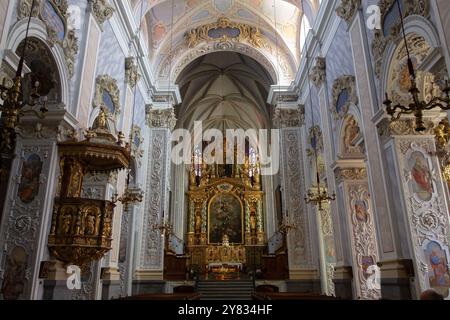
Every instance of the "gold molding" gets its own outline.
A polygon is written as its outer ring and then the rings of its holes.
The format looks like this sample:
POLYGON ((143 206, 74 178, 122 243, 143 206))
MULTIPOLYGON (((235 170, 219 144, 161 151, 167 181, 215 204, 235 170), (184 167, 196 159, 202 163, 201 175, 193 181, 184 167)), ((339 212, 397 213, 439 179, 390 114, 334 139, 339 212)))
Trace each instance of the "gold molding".
POLYGON ((251 26, 246 24, 233 22, 225 17, 220 17, 217 22, 200 26, 187 32, 185 36, 188 48, 193 48, 203 41, 216 41, 225 42, 229 41, 240 42, 247 42, 257 48, 270 48, 268 42, 257 27, 251 26), (210 36, 210 31, 219 29, 238 29, 239 33, 238 35, 233 37, 224 34, 222 37, 215 38, 210 36))

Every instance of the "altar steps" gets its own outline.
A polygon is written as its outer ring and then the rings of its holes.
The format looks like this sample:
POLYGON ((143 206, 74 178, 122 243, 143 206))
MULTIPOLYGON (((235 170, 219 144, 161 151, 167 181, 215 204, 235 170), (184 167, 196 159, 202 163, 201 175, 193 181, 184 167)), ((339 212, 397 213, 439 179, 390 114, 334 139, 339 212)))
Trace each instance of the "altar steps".
POLYGON ((254 289, 252 280, 228 280, 224 281, 210 280, 200 280, 198 283, 197 292, 200 296, 200 300, 251 300, 254 289))

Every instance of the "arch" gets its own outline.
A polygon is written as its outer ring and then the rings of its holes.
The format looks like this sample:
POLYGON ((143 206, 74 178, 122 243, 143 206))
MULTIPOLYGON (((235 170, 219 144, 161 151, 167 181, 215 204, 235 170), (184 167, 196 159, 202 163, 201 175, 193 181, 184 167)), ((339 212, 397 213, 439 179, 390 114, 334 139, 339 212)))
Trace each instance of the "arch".
MULTIPOLYGON (((339 157, 343 157, 362 158, 363 154, 360 149, 359 146, 363 143, 364 139, 362 128, 362 121, 360 111, 356 105, 351 104, 348 111, 345 116, 340 119, 337 126, 337 131, 338 133, 335 137, 335 145, 337 149, 336 153, 339 157), (358 128, 358 133, 353 132, 349 132, 348 128, 352 119, 355 121, 358 128), (358 143, 353 148, 346 149, 346 138, 350 142, 358 143), (355 134, 355 137, 347 136, 350 134, 355 134)), ((352 129, 357 129, 353 127, 352 129)))
MULTIPOLYGON (((28 36, 38 39, 46 48, 52 56, 56 64, 57 68, 60 85, 60 98, 61 102, 66 109, 70 106, 69 84, 70 80, 69 71, 67 67, 66 59, 62 48, 59 45, 49 46, 47 39, 48 36, 46 26, 40 19, 32 18, 31 20, 29 32, 28 36)), ((22 19, 15 23, 9 32, 6 44, 6 48, 14 52, 16 51, 22 41, 25 39, 27 26, 27 19, 22 19)))
MULTIPOLYGON (((410 101, 410 94, 409 90, 411 85, 406 60, 405 46, 403 41, 400 41, 395 48, 394 46, 389 48, 389 55, 390 59, 385 61, 389 62, 386 66, 386 70, 383 70, 382 87, 381 91, 383 95, 379 98, 382 98, 387 93, 391 100, 395 103, 399 103, 406 106, 410 101)), ((419 68, 421 65, 433 51, 433 47, 431 47, 424 37, 419 34, 411 32, 407 34, 408 43, 412 60, 415 65, 416 75, 416 84, 420 92, 421 99, 428 101, 439 92, 439 88, 435 83, 435 76, 431 73, 425 70, 419 68)))
MULTIPOLYGON (((158 39, 157 47, 153 48, 150 43, 148 50, 150 51, 151 63, 158 70, 162 60, 166 60, 167 54, 169 47, 173 48, 177 47, 184 51, 187 49, 179 45, 184 42, 185 28, 188 24, 193 28, 207 24, 217 22, 218 15, 210 15, 204 19, 197 20, 194 22, 190 20, 192 16, 204 9, 209 5, 210 2, 197 5, 188 12, 184 12, 175 22, 171 28, 165 28, 165 32, 163 36, 159 35, 158 39), (168 36, 170 30, 171 36, 168 36)), ((258 25, 258 27, 261 31, 271 43, 273 51, 275 47, 275 42, 277 42, 278 47, 277 51, 283 52, 282 57, 280 62, 289 67, 292 79, 294 77, 294 73, 298 66, 299 61, 298 42, 295 35, 291 39, 286 36, 280 28, 274 26, 274 21, 259 10, 255 10, 249 3, 243 1, 239 3, 242 8, 254 14, 254 19, 247 23, 252 26, 258 25), (275 41, 275 34, 279 41, 275 41)), ((271 59, 276 64, 278 59, 274 53, 270 53, 271 59)), ((245 20, 236 17, 232 17, 232 21, 244 22, 245 20)), ((165 1, 152 3, 152 7, 165 1)), ((296 33, 298 33, 298 25, 295 24, 296 33)))
MULTIPOLYGON (((172 72, 170 78, 173 79, 177 79, 181 73, 190 63, 196 59, 211 53, 227 51, 241 53, 254 59, 264 67, 271 77, 277 83, 283 82, 283 79, 280 79, 279 69, 267 55, 245 43, 238 43, 234 44, 228 43, 222 46, 221 47, 220 43, 213 46, 209 45, 200 46, 195 48, 179 52, 178 54, 174 56, 174 61, 172 64, 172 72)), ((164 61, 164 63, 160 63, 157 74, 160 75, 162 70, 169 61, 164 61)), ((284 82, 288 83, 291 79, 285 79, 284 82)), ((289 71, 293 74, 292 67, 289 71)))
MULTIPOLYGON (((424 38, 428 45, 433 48, 437 48, 441 46, 438 33, 437 33, 436 29, 430 21, 423 17, 418 15, 411 15, 405 18, 405 30, 406 36, 413 34, 417 34, 424 38)), ((399 37, 396 41, 391 41, 387 43, 383 56, 380 79, 381 87, 379 91, 379 101, 383 101, 386 93, 386 89, 388 86, 390 69, 395 53, 399 47, 403 45, 403 37, 399 37)))

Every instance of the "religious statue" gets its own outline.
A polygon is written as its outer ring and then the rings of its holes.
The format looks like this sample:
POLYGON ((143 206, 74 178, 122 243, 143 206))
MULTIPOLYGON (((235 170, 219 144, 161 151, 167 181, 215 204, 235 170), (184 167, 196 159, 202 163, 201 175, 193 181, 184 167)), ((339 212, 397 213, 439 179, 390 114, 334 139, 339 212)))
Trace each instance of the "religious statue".
POLYGON ((123 132, 121 130, 118 134, 118 143, 121 147, 122 146, 125 144, 125 136, 123 132))
POLYGON ((98 128, 102 129, 106 129, 107 123, 107 116, 105 111, 104 108, 100 108, 100 112, 98 117, 97 120, 97 124, 98 128))
POLYGON ((95 235, 95 215, 91 214, 90 214, 86 217, 86 221, 85 234, 88 235, 95 235))
POLYGON ((195 229, 196 233, 200 233, 201 231, 202 224, 202 220, 200 212, 197 212, 196 216, 195 217, 195 229))
POLYGON ((68 214, 67 214, 63 216, 62 221, 62 227, 61 225, 62 233, 65 234, 69 234, 70 232, 72 220, 72 217, 68 214))
POLYGON ((253 233, 256 229, 256 219, 254 211, 252 211, 250 215, 250 228, 253 233))
POLYGON ((249 159, 247 158, 246 158, 241 170, 241 178, 246 188, 252 189, 253 188, 250 177, 249 173, 250 171, 249 159))
POLYGON ((228 235, 224 234, 226 235, 223 235, 222 240, 222 245, 225 246, 229 246, 229 239, 228 235))
POLYGON ((190 171, 190 185, 192 186, 196 186, 197 184, 195 167, 192 167, 190 171))
POLYGON ((260 190, 261 188, 261 182, 260 178, 261 179, 258 167, 256 166, 255 165, 254 176, 254 185, 255 189, 260 190))
POLYGON ((440 122, 434 130, 435 135, 438 143, 441 148, 445 148, 447 145, 449 141, 450 135, 449 137, 450 132, 450 128, 449 123, 447 118, 446 118, 440 122))
POLYGON ((345 151, 349 153, 353 153, 358 150, 358 148, 355 144, 355 140, 358 136, 360 132, 360 130, 357 121, 352 117, 347 124, 345 128, 344 137, 344 143, 345 151))

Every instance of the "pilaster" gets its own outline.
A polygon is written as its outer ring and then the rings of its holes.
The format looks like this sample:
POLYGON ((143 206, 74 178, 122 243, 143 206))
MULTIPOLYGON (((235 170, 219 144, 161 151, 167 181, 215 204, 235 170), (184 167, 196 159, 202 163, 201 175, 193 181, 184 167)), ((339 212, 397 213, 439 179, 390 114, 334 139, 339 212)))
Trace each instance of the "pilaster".
POLYGON ((377 102, 375 89, 370 83, 370 79, 374 79, 368 49, 367 38, 363 32, 364 28, 364 16, 359 11, 349 29, 352 46, 352 50, 355 72, 355 78, 357 85, 357 90, 361 115, 361 128, 363 132, 366 151, 368 176, 370 192, 372 196, 374 214, 378 237, 378 246, 380 250, 380 260, 382 261, 386 259, 390 260, 399 258, 399 248, 400 244, 395 237, 396 226, 391 216, 391 207, 388 197, 385 179, 386 175, 383 164, 382 157, 382 149, 378 138, 376 124, 373 123, 374 110, 378 109, 376 105, 377 102))
POLYGON ((280 148, 281 152, 280 171, 283 194, 283 206, 284 210, 283 215, 292 223, 296 225, 296 228, 290 231, 287 236, 288 260, 290 279, 305 280, 305 275, 317 274, 317 267, 313 258, 311 242, 310 218, 304 200, 306 194, 305 177, 303 164, 304 160, 303 150, 302 127, 304 123, 304 108, 293 102, 289 104, 283 101, 277 105, 273 122, 280 130, 280 148))
MULTIPOLYGON (((450 282, 444 280, 450 277, 447 267, 441 274, 437 269, 441 265, 448 265, 449 257, 449 241, 448 232, 450 225, 445 183, 436 153, 436 147, 433 126, 429 119, 425 119, 425 124, 429 129, 418 135, 414 130, 413 119, 404 119, 391 123, 385 118, 379 125, 380 136, 384 141, 388 159, 388 167, 393 184, 399 187, 394 195, 405 229, 403 237, 408 244, 410 255, 406 257, 411 263, 406 263, 405 271, 410 279, 414 275, 416 281, 412 284, 412 297, 417 298, 421 292, 429 288, 434 288, 448 298, 449 294, 450 282), (407 267, 412 264, 413 268, 407 267)), ((439 121, 438 117, 432 117, 435 121, 439 121)), ((386 273, 389 268, 385 267, 386 273)))
POLYGON ((169 189, 171 162, 171 130, 175 128, 176 121, 173 108, 155 108, 149 107, 147 110, 147 123, 149 127, 149 136, 148 164, 147 169, 148 173, 144 204, 145 208, 142 224, 142 235, 138 255, 136 275, 137 280, 163 280, 164 254, 164 242, 166 237, 161 232, 158 227, 168 220, 169 189))

